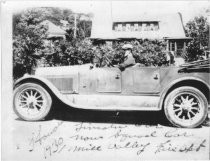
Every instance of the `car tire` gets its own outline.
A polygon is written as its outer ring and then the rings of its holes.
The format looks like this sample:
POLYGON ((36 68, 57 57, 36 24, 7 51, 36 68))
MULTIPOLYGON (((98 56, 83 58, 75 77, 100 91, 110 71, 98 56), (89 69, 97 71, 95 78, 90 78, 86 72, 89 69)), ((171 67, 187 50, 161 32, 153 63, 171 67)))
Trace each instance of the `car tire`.
POLYGON ((164 111, 167 118, 172 124, 178 127, 189 128, 193 128, 199 126, 206 119, 207 115, 208 107, 208 103, 206 98, 202 92, 196 88, 188 86, 184 86, 173 90, 173 91, 168 94, 165 100, 164 105, 164 111))
POLYGON ((40 85, 36 83, 24 83, 15 88, 14 92, 13 105, 15 113, 22 119, 24 120, 31 121, 37 121, 44 120, 50 112, 52 104, 52 99, 50 95, 47 91, 46 89, 45 89, 40 85))

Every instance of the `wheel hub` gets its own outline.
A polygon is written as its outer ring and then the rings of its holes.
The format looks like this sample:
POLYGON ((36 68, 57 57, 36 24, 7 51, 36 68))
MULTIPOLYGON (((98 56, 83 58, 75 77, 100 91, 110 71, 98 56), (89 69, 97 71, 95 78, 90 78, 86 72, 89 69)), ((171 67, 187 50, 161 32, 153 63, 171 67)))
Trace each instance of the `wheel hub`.
POLYGON ((24 91, 23 91, 20 96, 20 109, 21 107, 23 111, 24 109, 27 114, 31 114, 38 113, 43 106, 43 98, 40 92, 34 89, 28 89, 24 91))
POLYGON ((187 111, 191 111, 190 110, 192 106, 190 103, 185 101, 186 102, 183 102, 180 106, 183 110, 187 111))
POLYGON ((35 101, 37 100, 33 97, 29 97, 27 100, 27 102, 28 104, 33 103, 37 102, 35 101))
POLYGON ((32 102, 28 104, 28 106, 30 109, 34 109, 34 103, 32 102))

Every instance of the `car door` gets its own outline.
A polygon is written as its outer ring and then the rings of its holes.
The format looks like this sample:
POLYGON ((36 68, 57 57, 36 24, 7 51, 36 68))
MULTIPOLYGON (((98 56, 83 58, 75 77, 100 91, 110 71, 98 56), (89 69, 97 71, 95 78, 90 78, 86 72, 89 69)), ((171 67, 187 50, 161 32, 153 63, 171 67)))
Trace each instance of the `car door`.
POLYGON ((117 92, 117 93, 121 92, 121 71, 117 68, 106 67, 102 68, 99 68, 97 72, 97 92, 102 93, 117 92))
POLYGON ((154 93, 159 93, 160 91, 160 68, 154 67, 138 67, 133 69, 133 92, 136 93, 154 93))

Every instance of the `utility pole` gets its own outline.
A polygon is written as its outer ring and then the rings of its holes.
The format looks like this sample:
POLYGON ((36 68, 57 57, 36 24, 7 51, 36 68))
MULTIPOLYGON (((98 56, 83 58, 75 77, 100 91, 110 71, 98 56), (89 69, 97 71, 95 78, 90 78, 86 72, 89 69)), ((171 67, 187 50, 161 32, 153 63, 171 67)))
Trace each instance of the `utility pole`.
POLYGON ((76 14, 75 12, 74 17, 74 38, 76 38, 77 25, 76 14))
POLYGON ((208 47, 205 52, 206 58, 209 58, 210 56, 210 9, 208 9, 207 12, 207 22, 209 30, 209 34, 208 47))
MULTIPOLYGON (((207 21, 209 29, 209 34, 208 47, 208 54, 209 54, 210 50, 210 10, 208 10, 208 20, 207 18, 208 22, 207 21)), ((209 55, 208 55, 208 56, 209 56, 209 55)))

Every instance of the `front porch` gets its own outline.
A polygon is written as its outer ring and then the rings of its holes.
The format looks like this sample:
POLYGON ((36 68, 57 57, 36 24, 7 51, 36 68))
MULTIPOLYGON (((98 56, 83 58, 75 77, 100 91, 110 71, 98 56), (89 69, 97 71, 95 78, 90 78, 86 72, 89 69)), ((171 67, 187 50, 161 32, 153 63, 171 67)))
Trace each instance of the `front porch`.
POLYGON ((183 59, 185 52, 187 43, 192 40, 192 38, 186 37, 182 38, 165 38, 165 39, 167 43, 166 50, 172 52, 175 58, 180 57, 182 57, 183 59))

